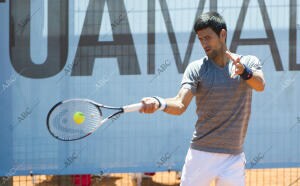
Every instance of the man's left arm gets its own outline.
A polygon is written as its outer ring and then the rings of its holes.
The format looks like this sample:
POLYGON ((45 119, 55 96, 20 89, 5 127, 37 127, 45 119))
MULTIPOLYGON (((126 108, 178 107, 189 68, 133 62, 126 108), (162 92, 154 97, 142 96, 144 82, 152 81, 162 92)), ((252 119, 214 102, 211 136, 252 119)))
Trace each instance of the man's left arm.
POLYGON ((257 91, 264 91, 265 84, 264 75, 263 77, 263 72, 260 70, 255 70, 251 72, 253 73, 253 74, 251 78, 247 80, 245 80, 248 85, 252 88, 257 91))
POLYGON ((259 60, 255 57, 255 59, 253 59, 253 65, 249 66, 242 64, 240 61, 242 57, 232 53, 228 51, 226 51, 226 56, 233 61, 233 63, 235 66, 235 74, 240 75, 246 82, 250 87, 257 91, 264 91, 265 85, 265 81, 263 73, 259 60))

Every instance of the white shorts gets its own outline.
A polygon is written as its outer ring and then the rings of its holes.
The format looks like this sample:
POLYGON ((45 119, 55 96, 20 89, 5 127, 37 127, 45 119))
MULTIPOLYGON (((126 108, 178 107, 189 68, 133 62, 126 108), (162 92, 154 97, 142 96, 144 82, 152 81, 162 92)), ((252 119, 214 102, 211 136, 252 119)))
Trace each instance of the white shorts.
POLYGON ((187 153, 184 166, 182 171, 181 182, 180 186, 209 186, 214 179, 216 182, 216 186, 245 186, 245 167, 246 161, 244 153, 236 155, 229 154, 215 153, 201 151, 195 150, 190 148, 187 153))

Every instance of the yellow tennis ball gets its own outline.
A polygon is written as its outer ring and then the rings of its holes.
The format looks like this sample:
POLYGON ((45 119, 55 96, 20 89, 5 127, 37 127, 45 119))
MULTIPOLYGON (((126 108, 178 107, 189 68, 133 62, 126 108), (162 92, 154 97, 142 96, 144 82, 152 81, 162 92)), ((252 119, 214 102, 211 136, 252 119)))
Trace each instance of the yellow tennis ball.
POLYGON ((75 112, 73 116, 73 119, 76 124, 82 124, 85 120, 85 115, 81 112, 75 112))

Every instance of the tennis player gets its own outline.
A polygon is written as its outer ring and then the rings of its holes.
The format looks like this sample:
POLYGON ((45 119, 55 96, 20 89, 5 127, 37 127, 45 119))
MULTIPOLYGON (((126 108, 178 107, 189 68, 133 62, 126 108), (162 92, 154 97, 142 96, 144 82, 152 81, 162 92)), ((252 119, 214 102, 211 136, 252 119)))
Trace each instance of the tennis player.
POLYGON ((161 110, 169 114, 178 115, 182 114, 187 108, 194 96, 197 107, 196 112, 198 118, 195 124, 195 128, 189 149, 187 153, 184 166, 182 171, 181 186, 209 186, 214 179, 217 186, 241 186, 245 185, 245 166, 246 160, 243 150, 243 146, 251 110, 252 89, 259 91, 263 91, 265 86, 261 63, 257 57, 250 55, 239 55, 229 52, 226 45, 227 31, 226 23, 220 14, 216 12, 209 12, 201 15, 196 21, 194 25, 194 29, 206 54, 206 56, 189 64, 186 69, 183 76, 180 89, 176 97, 164 99, 160 97, 147 97, 142 99, 143 106, 140 111, 143 113, 152 113, 158 110, 161 110))

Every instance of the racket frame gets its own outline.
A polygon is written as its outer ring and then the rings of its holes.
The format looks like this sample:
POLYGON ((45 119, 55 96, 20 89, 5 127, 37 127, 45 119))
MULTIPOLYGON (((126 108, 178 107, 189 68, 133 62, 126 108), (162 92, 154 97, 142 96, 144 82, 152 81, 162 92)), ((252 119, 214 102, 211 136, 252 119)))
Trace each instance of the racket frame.
POLYGON ((47 128, 51 135, 57 139, 63 141, 72 141, 79 140, 88 136, 94 132, 96 130, 104 123, 115 116, 120 114, 124 113, 124 111, 123 107, 115 107, 104 105, 88 99, 69 99, 67 100, 61 101, 55 104, 49 111, 47 115, 47 121, 46 119, 47 128), (54 110, 56 108, 60 105, 71 101, 83 101, 88 102, 95 106, 99 111, 100 115, 103 116, 102 113, 103 115, 101 108, 104 108, 114 110, 118 110, 118 112, 116 112, 101 120, 101 121, 92 131, 81 137, 72 139, 64 138, 60 137, 56 135, 51 131, 49 122, 51 114, 54 110))

